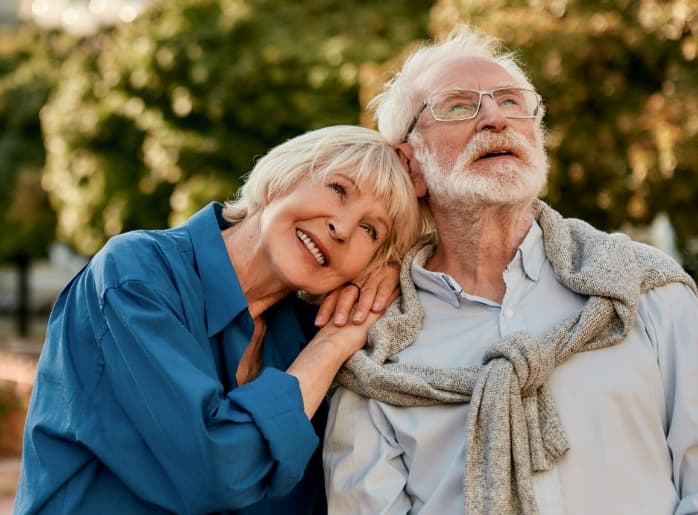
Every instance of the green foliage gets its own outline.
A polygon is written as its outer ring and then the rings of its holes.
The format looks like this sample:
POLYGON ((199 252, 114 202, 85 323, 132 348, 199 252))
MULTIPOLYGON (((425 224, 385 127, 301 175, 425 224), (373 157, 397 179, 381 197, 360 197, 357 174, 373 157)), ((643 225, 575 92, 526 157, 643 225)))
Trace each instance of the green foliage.
POLYGON ((180 222, 208 200, 231 198, 255 159, 276 144, 305 131, 330 124, 358 122, 358 80, 362 61, 385 61, 399 46, 424 35, 429 2, 388 0, 378 4, 362 0, 297 2, 293 0, 171 0, 160 2, 138 20, 83 44, 64 64, 58 88, 41 114, 48 154, 44 181, 59 216, 59 234, 83 253, 93 253, 110 235, 132 228, 160 227, 180 222))
POLYGON ((698 0, 605 0, 593 2, 578 0, 505 1, 501 0, 439 0, 431 14, 431 29, 434 36, 446 34, 457 21, 466 21, 502 39, 507 47, 517 52, 547 104, 548 144, 551 156, 551 175, 546 199, 566 215, 581 217, 604 229, 617 229, 627 224, 649 223, 659 212, 667 212, 677 233, 686 266, 695 273, 698 267, 698 137, 698 0))
POLYGON ((40 127, 39 113, 55 81, 57 63, 55 59, 61 47, 53 48, 48 36, 40 34, 29 27, 18 29, 6 29, 0 32, 0 185, 0 223, 3 227, 0 238, 0 261, 42 256, 54 238, 55 226, 55 216, 41 187, 41 177, 45 156, 40 127))

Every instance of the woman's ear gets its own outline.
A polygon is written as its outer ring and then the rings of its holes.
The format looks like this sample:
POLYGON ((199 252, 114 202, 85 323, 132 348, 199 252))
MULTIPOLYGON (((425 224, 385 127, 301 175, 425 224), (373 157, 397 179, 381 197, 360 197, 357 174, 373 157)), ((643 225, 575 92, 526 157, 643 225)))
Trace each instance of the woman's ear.
POLYGON ((412 146, 408 143, 398 143, 395 148, 400 159, 408 172, 413 184, 417 198, 422 198, 428 195, 428 190, 423 178, 422 172, 418 162, 414 158, 414 152, 412 146))

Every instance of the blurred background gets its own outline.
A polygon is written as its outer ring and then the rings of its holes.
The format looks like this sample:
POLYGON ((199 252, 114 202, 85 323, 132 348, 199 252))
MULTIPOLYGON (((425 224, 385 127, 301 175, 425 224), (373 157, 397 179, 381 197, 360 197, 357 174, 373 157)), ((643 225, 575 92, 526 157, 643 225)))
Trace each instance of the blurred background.
POLYGON ((622 230, 675 256, 695 278, 698 265, 698 0, 379 0, 0 0, 0 513, 10 512, 21 443, 21 426, 50 307, 63 285, 110 236, 135 228, 162 228, 180 223, 209 201, 230 199, 257 156, 286 139, 313 128, 340 123, 374 125, 364 106, 420 41, 445 34, 458 22, 467 21, 501 38, 509 48, 517 52, 546 103, 551 175, 544 199, 565 215, 584 218, 603 230, 622 230))

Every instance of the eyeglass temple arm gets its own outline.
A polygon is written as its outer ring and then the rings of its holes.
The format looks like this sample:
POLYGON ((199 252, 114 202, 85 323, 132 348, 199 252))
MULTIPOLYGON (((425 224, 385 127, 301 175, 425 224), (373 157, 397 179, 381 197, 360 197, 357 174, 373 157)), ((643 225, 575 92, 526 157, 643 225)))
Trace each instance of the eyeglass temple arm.
POLYGON ((414 116, 410 124, 407 129, 404 137, 400 143, 407 143, 408 139, 415 127, 421 114, 427 106, 427 102, 423 102, 422 106, 414 116))

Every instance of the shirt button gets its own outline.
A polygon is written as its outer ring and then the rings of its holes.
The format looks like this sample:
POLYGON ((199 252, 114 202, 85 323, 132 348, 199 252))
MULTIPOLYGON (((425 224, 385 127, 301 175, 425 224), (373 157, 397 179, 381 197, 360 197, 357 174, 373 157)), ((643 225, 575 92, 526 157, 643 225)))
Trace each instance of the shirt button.
POLYGON ((506 309, 503 314, 506 319, 511 319, 514 315, 514 314, 513 310, 509 309, 506 309))

